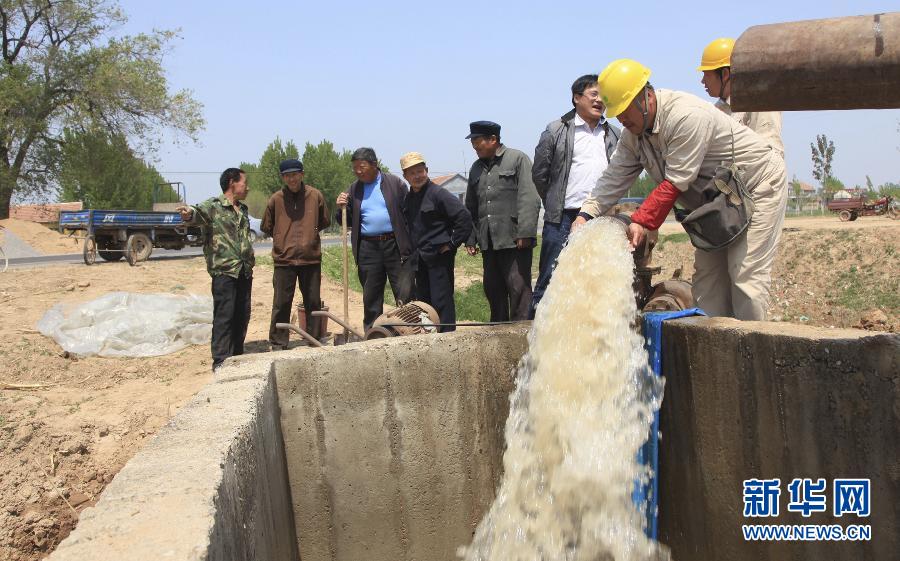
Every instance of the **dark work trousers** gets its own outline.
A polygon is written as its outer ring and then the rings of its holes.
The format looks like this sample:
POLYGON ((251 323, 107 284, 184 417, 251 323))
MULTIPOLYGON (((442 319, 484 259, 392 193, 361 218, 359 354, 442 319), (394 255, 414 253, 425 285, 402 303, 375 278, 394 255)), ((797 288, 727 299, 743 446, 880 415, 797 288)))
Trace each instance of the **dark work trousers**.
POLYGON ((569 235, 572 223, 577 216, 579 209, 565 209, 560 223, 543 222, 541 249, 540 253, 538 277, 534 288, 529 319, 534 319, 537 306, 541 300, 550 282, 559 255, 566 243, 569 235))
POLYGON ((285 329, 276 329, 276 323, 290 323, 295 287, 299 284, 303 305, 307 320, 307 332, 318 340, 325 334, 320 333, 321 318, 313 317, 309 312, 321 310, 320 288, 321 282, 321 263, 307 265, 295 266, 276 266, 273 275, 273 301, 269 337, 269 341, 273 346, 287 347, 289 340, 289 331, 285 329))
MULTIPOLYGON (((456 323, 456 318, 454 296, 454 274, 455 250, 451 250, 431 258, 431 264, 427 264, 419 258, 416 274, 416 292, 417 298, 431 305, 439 313, 440 323, 456 323)), ((455 331, 455 326, 441 327, 439 332, 446 332, 455 331)))
POLYGON ((409 262, 401 262, 401 255, 395 239, 383 240, 368 240, 360 238, 358 250, 358 276, 363 289, 364 315, 364 326, 367 331, 378 316, 383 313, 384 292, 386 281, 390 280, 391 288, 396 301, 406 303, 410 301, 413 290, 414 274, 409 262))
POLYGON ((251 312, 252 273, 242 271, 237 279, 223 274, 217 275, 212 278, 213 314, 213 324, 211 342, 211 347, 213 362, 213 369, 217 368, 230 356, 243 354, 246 334, 251 312))
POLYGON ((490 306, 491 316, 490 321, 511 321, 527 320, 532 300, 531 271, 533 248, 521 249, 483 250, 484 290, 490 306))

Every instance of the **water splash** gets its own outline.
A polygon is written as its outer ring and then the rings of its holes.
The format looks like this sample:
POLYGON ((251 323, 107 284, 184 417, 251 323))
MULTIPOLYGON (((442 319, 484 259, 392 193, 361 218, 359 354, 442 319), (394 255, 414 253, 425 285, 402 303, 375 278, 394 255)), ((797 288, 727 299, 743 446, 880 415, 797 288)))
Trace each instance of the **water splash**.
POLYGON ((472 544, 459 552, 468 561, 642 561, 668 558, 666 551, 642 532, 644 516, 631 501, 634 480, 647 481, 650 471, 635 460, 662 396, 663 380, 650 373, 642 339, 635 329, 637 313, 632 287, 633 261, 621 224, 607 218, 590 222, 572 235, 561 255, 528 337, 529 351, 520 364, 505 434, 504 475, 495 501, 476 530, 472 544))

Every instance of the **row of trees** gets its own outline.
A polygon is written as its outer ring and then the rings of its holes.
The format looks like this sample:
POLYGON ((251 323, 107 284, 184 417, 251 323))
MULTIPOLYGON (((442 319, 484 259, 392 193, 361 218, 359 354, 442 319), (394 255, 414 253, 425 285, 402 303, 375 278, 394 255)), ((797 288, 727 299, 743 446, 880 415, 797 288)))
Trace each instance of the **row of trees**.
MULTIPOLYGON (((315 145, 309 142, 305 143, 304 152, 300 154, 297 145, 291 140, 284 142, 278 136, 266 148, 257 163, 242 162, 240 167, 247 172, 250 191, 246 203, 252 216, 261 217, 265 209, 269 196, 283 187, 279 172, 279 165, 282 160, 290 158, 298 158, 304 163, 304 181, 318 189, 323 193, 330 211, 334 211, 334 202, 338 195, 343 191, 356 179, 353 173, 350 150, 336 150, 332 142, 324 140, 315 145)), ((386 166, 381 165, 382 171, 389 171, 386 166)))
POLYGON ((152 202, 178 202, 178 196, 153 166, 146 163, 134 153, 125 137, 120 134, 109 134, 102 131, 78 132, 67 130, 62 133, 57 177, 60 201, 83 201, 86 208, 126 209, 144 210, 152 208, 152 202))
MULTIPOLYGON (((845 184, 832 174, 832 164, 836 150, 833 141, 828 140, 826 135, 816 135, 816 141, 810 144, 812 154, 813 172, 814 178, 820 182, 823 196, 826 201, 834 198, 835 193, 845 188, 845 184)), ((900 184, 889 182, 876 187, 867 174, 865 187, 857 185, 854 190, 865 193, 870 197, 882 197, 887 196, 900 197, 900 184)), ((799 183, 795 178, 793 182, 795 193, 799 191, 799 183)))

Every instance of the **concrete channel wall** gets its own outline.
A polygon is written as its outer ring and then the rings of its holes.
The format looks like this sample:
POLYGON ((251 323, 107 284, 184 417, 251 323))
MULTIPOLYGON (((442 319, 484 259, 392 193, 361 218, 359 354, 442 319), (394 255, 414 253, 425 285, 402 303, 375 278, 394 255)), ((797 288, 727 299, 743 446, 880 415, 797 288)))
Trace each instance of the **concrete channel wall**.
MULTIPOLYGON (((527 348, 524 325, 354 344, 334 349, 307 349, 231 360, 224 374, 205 388, 114 478, 96 507, 85 511, 77 528, 49 559, 56 561, 129 559, 358 561, 447 560, 467 541, 493 498, 502 470, 503 433, 516 364, 527 348)), ((665 324, 663 357, 667 386, 662 412, 660 495, 660 538, 672 548, 674 560, 879 560, 896 558, 900 520, 900 335, 692 318, 665 324), (789 480, 795 477, 827 478, 856 477, 871 478, 872 514, 865 520, 834 519, 829 513, 804 519, 793 513, 758 523, 871 524, 872 540, 867 543, 748 543, 740 535, 741 524, 754 523, 742 517, 742 481, 753 477, 782 479, 781 510, 786 510, 789 480)))
POLYGON ((900 548, 900 335, 877 334, 856 330, 830 330, 775 323, 745 323, 723 319, 689 319, 665 323, 663 334, 663 372, 668 381, 661 412, 660 475, 660 539, 671 547, 676 561, 724 559, 731 561, 847 560, 852 561, 897 559, 900 548), (872 539, 867 542, 824 542, 744 541, 741 528, 742 524, 776 524, 871 525, 872 539), (863 519, 853 515, 833 516, 833 478, 871 478, 871 515, 863 519), (780 478, 780 515, 776 518, 744 518, 743 513, 743 480, 780 478), (791 496, 787 486, 793 478, 826 479, 826 512, 805 517, 786 509, 791 496))
POLYGON ((526 351, 525 326, 487 330, 461 330, 453 335, 408 337, 353 345, 341 351, 312 353, 277 362, 275 368, 299 545, 303 561, 402 561, 454 560, 457 548, 468 543, 477 524, 493 500, 502 470, 503 435, 516 364, 526 351))
POLYGON ((222 368, 221 375, 199 392, 116 476, 95 507, 83 511, 78 526, 50 557, 50 561, 172 560, 177 561, 298 560, 277 403, 270 360, 222 368))

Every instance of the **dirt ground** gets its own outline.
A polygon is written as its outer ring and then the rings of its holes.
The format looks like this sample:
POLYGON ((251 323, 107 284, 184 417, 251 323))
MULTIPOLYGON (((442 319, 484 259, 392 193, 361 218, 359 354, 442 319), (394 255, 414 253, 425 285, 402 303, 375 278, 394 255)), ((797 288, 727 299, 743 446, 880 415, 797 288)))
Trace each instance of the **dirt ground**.
MULTIPOLYGON (((146 293, 209 294, 210 280, 202 258, 145 262, 135 269, 124 263, 99 263, 94 266, 55 266, 36 269, 12 269, 0 275, 0 430, 0 559, 14 561, 39 559, 49 553, 73 528, 79 512, 96 502, 97 496, 128 459, 211 378, 211 360, 208 346, 193 346, 166 357, 125 359, 65 357, 57 344, 33 329, 44 312, 58 302, 86 302, 114 290, 146 293), (11 385, 43 384, 39 389, 6 389, 11 385)), ((251 320, 247 340, 247 352, 266 352, 272 293, 271 267, 258 266, 255 272, 251 320)), ((341 308, 342 291, 324 280, 322 299, 334 309, 341 308)), ((361 298, 351 292, 350 317, 362 320, 361 298)))
MULTIPOLYGON (((849 327, 896 332, 900 330, 900 222, 884 217, 865 217, 853 222, 840 222, 836 217, 798 217, 785 220, 779 251, 772 274, 770 320, 837 328, 849 327)), ((690 279, 693 273, 693 249, 687 241, 677 243, 662 243, 654 252, 654 266, 662 266, 658 279, 670 278, 680 268, 682 278, 690 279)), ((679 225, 666 223, 659 231, 663 235, 681 234, 682 239, 686 237, 679 225)))
POLYGON ((14 219, 0 220, 0 224, 8 229, 38 252, 47 255, 56 255, 78 253, 82 250, 83 240, 65 236, 47 228, 40 224, 14 219))
MULTIPOLYGON (((85 302, 114 290, 148 293, 209 294, 210 281, 201 258, 152 260, 133 269, 123 262, 11 270, 0 275, 0 470, 0 560, 29 561, 43 557, 71 531, 81 510, 95 503, 100 492, 130 457, 211 378, 209 349, 205 346, 194 346, 168 356, 142 359, 80 358, 64 356, 57 344, 33 330, 43 313, 58 302, 85 302), (9 388, 37 383, 40 388, 9 388)), ((860 326, 878 330, 900 331, 900 306, 898 280, 900 260, 900 221, 869 217, 847 224, 830 217, 788 219, 774 272, 772 319, 823 326, 860 326)), ((257 266, 253 291, 253 312, 247 340, 247 352, 265 352, 272 293, 271 267, 257 266)), ((657 279, 670 278, 678 268, 683 278, 691 278, 693 251, 688 242, 671 238, 655 251, 655 264, 664 269, 657 279)), ((342 300, 340 288, 323 277, 323 298, 335 310, 342 300)), ((351 292, 351 316, 358 327, 362 318, 361 296, 351 292)), ((35 245, 52 254, 58 239, 35 245)), ((665 225, 662 234, 681 233, 679 225, 665 225)), ((16 234, 33 244, 22 229, 12 228, 16 234)), ((458 274, 460 287, 473 280, 458 274)))

